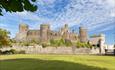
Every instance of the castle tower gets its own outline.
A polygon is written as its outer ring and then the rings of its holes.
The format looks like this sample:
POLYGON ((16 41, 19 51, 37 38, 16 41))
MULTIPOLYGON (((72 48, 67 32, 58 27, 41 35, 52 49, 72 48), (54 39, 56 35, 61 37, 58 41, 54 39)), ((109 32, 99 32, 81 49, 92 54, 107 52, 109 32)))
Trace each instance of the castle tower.
POLYGON ((104 34, 100 34, 99 46, 100 48, 100 53, 103 54, 105 53, 105 35, 104 34))
POLYGON ((19 32, 22 33, 23 32, 27 32, 28 30, 28 25, 26 24, 20 24, 19 27, 19 32))
POLYGON ((40 27, 40 36, 41 42, 47 42, 48 41, 50 36, 49 37, 50 26, 47 24, 41 24, 40 27))
POLYGON ((87 42, 88 41, 87 34, 87 29, 83 27, 79 27, 79 36, 80 42, 87 42))
POLYGON ((67 28, 68 30, 68 24, 66 24, 65 23, 64 28, 67 28))
POLYGON ((67 24, 65 24, 63 28, 62 27, 61 32, 62 38, 67 39, 69 39, 69 29, 67 24))
POLYGON ((16 36, 16 40, 19 41, 26 41, 27 34, 28 30, 28 25, 26 24, 20 24, 19 27, 19 32, 16 36))

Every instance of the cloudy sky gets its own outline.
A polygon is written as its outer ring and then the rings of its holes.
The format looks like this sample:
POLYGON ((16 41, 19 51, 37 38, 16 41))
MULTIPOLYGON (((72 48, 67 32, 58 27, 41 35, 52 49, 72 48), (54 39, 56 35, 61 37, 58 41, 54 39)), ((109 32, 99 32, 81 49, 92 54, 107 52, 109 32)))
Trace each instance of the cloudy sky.
POLYGON ((88 30, 89 35, 96 34, 104 33, 106 37, 106 43, 109 44, 113 44, 115 39, 115 0, 37 0, 35 4, 38 6, 38 10, 37 11, 32 13, 33 12, 26 12, 28 11, 12 13, 6 12, 3 9, 3 15, 5 16, 0 16, 0 28, 3 28, 8 30, 12 33, 11 34, 12 39, 18 31, 18 26, 20 23, 24 23, 29 25, 30 27, 30 29, 39 29, 39 25, 45 23, 51 24, 51 29, 54 30, 60 30, 58 29, 64 25, 64 24, 68 24, 70 29, 76 31, 77 34, 79 26, 83 26, 87 28, 88 30))

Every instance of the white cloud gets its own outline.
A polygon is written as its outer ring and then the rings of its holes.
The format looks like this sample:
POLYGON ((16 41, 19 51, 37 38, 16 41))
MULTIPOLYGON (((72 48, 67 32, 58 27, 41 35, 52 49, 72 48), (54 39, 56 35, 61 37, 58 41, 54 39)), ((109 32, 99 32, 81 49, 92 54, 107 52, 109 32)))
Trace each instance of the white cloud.
MULTIPOLYGON (((76 25, 78 25, 79 27, 80 23, 81 23, 85 25, 90 27, 89 29, 93 30, 104 25, 106 25, 110 23, 99 24, 102 22, 107 20, 105 19, 110 19, 107 17, 115 17, 115 12, 110 10, 112 9, 113 11, 113 8, 108 8, 106 9, 107 6, 113 7, 114 5, 114 0, 87 0, 88 1, 93 1, 88 3, 88 4, 90 5, 89 6, 87 5, 84 5, 84 6, 78 3, 77 0, 70 0, 70 2, 64 9, 67 11, 61 11, 60 13, 52 13, 52 11, 51 10, 53 9, 51 9, 49 10, 44 9, 44 5, 46 4, 46 5, 50 5, 51 7, 52 8, 53 8, 54 5, 51 5, 57 0, 36 0, 39 2, 36 4, 39 4, 43 6, 43 9, 41 6, 40 10, 40 13, 39 11, 39 10, 37 12, 38 14, 29 12, 26 11, 22 12, 18 13, 20 12, 15 13, 20 17, 18 18, 22 21, 20 22, 25 22, 25 23, 27 22, 23 20, 26 20, 31 22, 27 24, 30 24, 32 28, 35 28, 39 26, 36 26, 43 23, 47 23, 51 24, 53 29, 56 29, 54 28, 59 27, 66 23, 69 24, 70 27, 76 25), (55 15, 58 17, 54 18, 56 17, 52 18, 47 18, 47 15, 46 17, 44 16, 40 17, 42 16, 40 16, 39 17, 39 13, 42 14, 47 13, 53 15, 57 14, 55 15), (97 10, 100 6, 102 8, 98 10, 97 10), (100 5, 98 6, 97 7, 97 2, 100 5), (91 4, 89 4, 89 3, 93 3, 91 4), (88 6, 87 8, 86 6, 87 6, 88 6)), ((47 6, 45 6, 46 9, 47 6)), ((78 0, 80 1, 82 1, 80 0, 78 0)), ((83 3, 85 4, 85 2, 83 3)), ((38 8, 39 9, 39 5, 38 8)), ((83 1, 85 0, 82 0, 83 1)))
POLYGON ((22 11, 24 12, 16 12, 17 15, 22 16, 27 16, 28 12, 26 11, 22 11))
POLYGON ((115 17, 115 13, 113 12, 111 13, 110 14, 111 17, 115 17))
POLYGON ((47 5, 52 4, 57 0, 37 0, 37 4, 43 5, 47 5))
MULTIPOLYGON (((80 23, 81 23, 87 26, 91 26, 90 27, 89 29, 93 30, 101 26, 108 24, 108 23, 103 24, 99 24, 104 21, 109 17, 107 13, 112 17, 114 17, 115 15, 115 14, 112 10, 112 12, 109 13, 110 12, 108 11, 112 9, 110 8, 111 9, 106 10, 106 3, 109 6, 113 7, 114 3, 114 0, 95 0, 91 2, 96 2, 92 4, 92 8, 90 7, 87 8, 86 6, 82 6, 75 1, 77 0, 71 0, 70 4, 69 4, 65 7, 66 11, 62 11, 62 12, 56 14, 57 16, 58 17, 51 19, 53 18, 47 18, 38 16, 38 14, 36 14, 29 12, 25 11, 21 13, 16 13, 19 15, 20 19, 27 19, 31 21, 35 21, 32 23, 36 23, 35 25, 37 25, 37 21, 38 22, 42 24, 42 23, 46 23, 46 22, 52 25, 54 25, 53 29, 54 28, 55 28, 62 25, 66 23, 70 25, 71 26, 76 25, 80 25, 80 23), (94 9, 93 9, 96 3, 97 3, 103 6, 101 11, 100 9, 99 11, 94 9), (82 11, 86 10, 85 11, 85 12, 82 11)), ((52 4, 56 1, 54 0, 39 0, 37 1, 41 4, 52 4)), ((52 11, 45 10, 41 13, 46 13, 55 14, 50 12, 52 11)), ((36 26, 31 27, 33 28, 36 26)), ((99 6, 95 7, 98 8, 98 7, 99 6)), ((42 10, 43 9, 39 10, 42 11, 42 10)), ((50 5, 53 6, 55 5, 50 5)))
POLYGON ((107 26, 103 28, 98 29, 94 32, 99 32, 97 33, 102 32, 110 30, 113 30, 115 27, 115 26, 111 25, 109 27, 107 26))
POLYGON ((5 28, 3 27, 8 27, 8 25, 3 23, 0 23, 0 27, 5 28))
POLYGON ((55 2, 57 0, 41 0, 43 1, 47 4, 51 4, 55 2))
POLYGON ((99 4, 107 5, 105 6, 115 7, 115 0, 97 0, 95 1, 99 4))
POLYGON ((115 7, 115 0, 106 0, 107 4, 112 7, 115 7))
POLYGON ((110 13, 111 18, 112 17, 115 17, 115 7, 110 13))

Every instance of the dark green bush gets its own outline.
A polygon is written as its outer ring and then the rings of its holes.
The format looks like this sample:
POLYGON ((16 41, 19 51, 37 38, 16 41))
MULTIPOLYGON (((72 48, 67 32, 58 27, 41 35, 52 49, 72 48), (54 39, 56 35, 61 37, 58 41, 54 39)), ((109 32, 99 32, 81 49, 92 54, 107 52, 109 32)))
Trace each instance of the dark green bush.
POLYGON ((48 46, 48 44, 46 43, 42 43, 42 47, 44 48, 48 46))
POLYGON ((76 45, 77 48, 92 48, 92 45, 88 44, 90 43, 85 43, 77 42, 76 45))
POLYGON ((25 50, 18 51, 14 49, 10 49, 12 50, 1 51, 0 49, 0 54, 25 54, 25 50))
POLYGON ((11 51, 7 50, 5 51, 3 51, 2 54, 13 54, 11 51))
POLYGON ((51 41, 50 39, 50 45, 53 46, 57 47, 60 46, 72 46, 73 45, 71 41, 66 39, 67 40, 61 39, 56 40, 52 39, 51 41))
POLYGON ((51 39, 50 42, 50 46, 52 46, 56 47, 60 45, 58 40, 51 39))
POLYGON ((22 43, 23 46, 29 46, 29 44, 27 43, 22 43))
POLYGON ((11 54, 17 54, 19 52, 14 49, 12 49, 8 51, 13 53, 11 54))
POLYGON ((0 54, 2 54, 2 50, 0 50, 0 54))
POLYGON ((22 50, 17 53, 19 54, 25 54, 26 53, 25 50, 22 50))
POLYGON ((72 42, 69 40, 65 40, 65 45, 68 46, 72 46, 72 42))

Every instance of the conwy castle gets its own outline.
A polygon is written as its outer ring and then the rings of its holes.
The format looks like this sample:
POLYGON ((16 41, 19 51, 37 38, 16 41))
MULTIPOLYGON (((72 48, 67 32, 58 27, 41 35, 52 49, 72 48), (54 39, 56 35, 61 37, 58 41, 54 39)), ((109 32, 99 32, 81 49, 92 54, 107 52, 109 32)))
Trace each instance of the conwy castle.
POLYGON ((99 35, 93 36, 89 38, 87 33, 87 29, 83 27, 79 27, 79 34, 72 32, 69 31, 69 28, 67 24, 65 24, 62 28, 61 27, 57 33, 57 31, 53 31, 50 29, 50 25, 48 24, 41 24, 40 26, 40 30, 30 30, 28 25, 24 24, 20 24, 19 27, 19 31, 16 36, 15 39, 17 41, 32 41, 33 40, 43 42, 47 42, 52 39, 61 39, 61 38, 72 41, 89 42, 88 41, 93 44, 96 45, 94 44, 98 44, 99 40, 105 40, 105 36, 103 34, 99 35))
POLYGON ((32 40, 42 42, 47 42, 51 40, 52 39, 61 39, 68 40, 73 42, 76 41, 74 42, 79 41, 85 43, 89 42, 90 44, 95 46, 98 45, 103 48, 103 47, 105 44, 105 36, 102 34, 94 36, 89 37, 87 31, 87 29, 83 27, 79 27, 79 34, 72 32, 69 31, 69 28, 67 24, 65 24, 61 29, 60 28, 58 32, 54 31, 53 32, 50 28, 50 25, 48 24, 41 24, 40 26, 40 30, 30 30, 28 25, 26 24, 20 24, 19 27, 19 31, 16 36, 15 39, 15 40, 19 42, 28 41, 34 41, 32 40))
POLYGON ((53 31, 50 29, 50 25, 48 24, 41 24, 40 26, 40 30, 35 29, 33 30, 29 29, 29 26, 26 24, 20 24, 19 27, 19 31, 16 36, 15 39, 15 40, 20 42, 20 41, 24 42, 22 41, 32 41, 33 40, 43 42, 47 42, 51 40, 52 39, 60 39, 64 38, 62 39, 73 41, 73 42, 76 41, 85 42, 83 43, 89 42, 93 45, 94 45, 98 44, 100 40, 104 42, 105 44, 105 36, 103 34, 97 35, 96 35, 89 37, 88 34, 87 29, 83 27, 79 27, 79 34, 75 33, 70 31, 68 25, 66 24, 62 27, 58 30, 60 31, 53 31))

